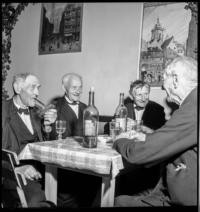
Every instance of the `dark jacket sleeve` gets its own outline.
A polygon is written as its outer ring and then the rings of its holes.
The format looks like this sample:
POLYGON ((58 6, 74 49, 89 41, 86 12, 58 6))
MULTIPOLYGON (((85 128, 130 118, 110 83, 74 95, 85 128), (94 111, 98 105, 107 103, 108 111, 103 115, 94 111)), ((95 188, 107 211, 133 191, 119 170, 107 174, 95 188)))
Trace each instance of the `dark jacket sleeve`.
POLYGON ((164 126, 157 130, 152 134, 147 134, 145 142, 134 142, 133 140, 125 139, 120 139, 114 142, 114 148, 128 161, 135 164, 142 164, 144 165, 157 164, 167 160, 172 157, 196 145, 197 145, 197 127, 196 108, 193 103, 186 103, 183 107, 176 111, 174 113, 172 117, 164 126))

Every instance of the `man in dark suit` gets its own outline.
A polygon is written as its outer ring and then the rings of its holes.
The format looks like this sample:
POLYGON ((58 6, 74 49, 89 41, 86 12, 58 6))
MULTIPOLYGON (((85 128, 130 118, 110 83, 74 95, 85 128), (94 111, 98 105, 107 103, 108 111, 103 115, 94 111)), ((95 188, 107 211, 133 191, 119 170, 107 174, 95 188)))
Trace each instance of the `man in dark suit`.
MULTIPOLYGON (((82 92, 82 78, 78 74, 72 73, 67 73, 69 74, 65 74, 62 78, 62 87, 65 93, 62 97, 53 100, 53 103, 56 107, 58 116, 57 119, 60 120, 66 120, 66 130, 63 134, 63 138, 65 138, 68 136, 82 136, 83 134, 83 111, 86 107, 86 105, 80 101, 80 99, 82 92)), ((55 129, 55 125, 54 123, 52 127, 52 131, 50 134, 50 138, 52 139, 56 139, 57 137, 56 131, 55 129)))
MULTIPOLYGON (((83 136, 83 112, 86 107, 86 105, 80 101, 81 96, 82 92, 82 88, 83 84, 81 76, 75 73, 66 73, 62 78, 62 87, 65 93, 63 97, 57 98, 52 102, 56 107, 58 116, 57 120, 65 120, 67 125, 65 133, 63 134, 63 138, 66 138, 68 136, 83 136)), ((68 207, 73 208, 85 206, 90 207, 92 203, 100 184, 100 178, 94 176, 73 172, 68 170, 58 169, 58 207, 68 207), (84 195, 87 189, 88 195, 84 195)), ((57 136, 55 128, 55 123, 52 126, 52 131, 50 134, 50 138, 53 140, 57 139, 57 136)))
POLYGON ((143 121, 143 125, 153 130, 155 130, 159 128, 164 125, 165 121, 165 114, 164 109, 162 106, 155 102, 149 100, 150 88, 150 87, 147 83, 140 80, 137 80, 131 83, 129 91, 130 97, 126 98, 124 102, 125 106, 127 107, 128 113, 128 118, 130 118, 134 120, 141 120, 143 121))
MULTIPOLYGON (((161 128, 165 123, 165 115, 164 108, 156 102, 149 100, 150 88, 149 84, 140 80, 136 80, 130 84, 130 88, 129 91, 130 97, 127 97, 124 102, 128 112, 127 126, 127 130, 129 130, 129 123, 133 120, 142 120, 143 124, 142 125, 142 129, 147 133, 151 133, 155 130, 161 128)), ((160 177, 160 166, 154 166, 150 168, 138 167, 134 165, 130 166, 130 171, 132 171, 120 176, 119 180, 120 187, 119 194, 131 194, 131 195, 136 193, 145 191, 154 187, 157 183, 160 177)))
POLYGON ((166 91, 168 100, 174 102, 179 105, 179 109, 174 112, 171 117, 164 126, 155 131, 151 134, 145 134, 141 132, 137 132, 133 131, 121 134, 114 143, 114 148, 122 155, 124 159, 133 164, 140 166, 147 166, 149 167, 156 164, 163 164, 163 171, 161 180, 155 188, 150 194, 135 197, 126 195, 117 197, 115 201, 116 206, 134 207, 135 206, 163 206, 178 205, 197 206, 197 62, 191 58, 183 56, 174 59, 166 68, 163 75, 164 79, 163 86, 166 91), (137 137, 137 141, 133 140, 137 137))
MULTIPOLYGON (((47 111, 44 115, 44 122, 43 127, 41 121, 42 121, 37 112, 37 108, 35 106, 37 98, 39 94, 39 88, 40 86, 38 78, 32 74, 28 73, 23 73, 14 76, 13 83, 13 87, 15 95, 10 99, 3 102, 2 107, 2 148, 13 151, 19 154, 26 144, 31 142, 42 141, 45 139, 45 135, 44 130, 42 133, 42 129, 48 128, 50 124, 54 122, 56 119, 57 114, 55 109, 51 109, 47 111)), ((36 161, 20 161, 20 165, 19 170, 26 179, 27 181, 27 185, 23 186, 23 188, 28 205, 28 207, 48 207, 52 206, 46 201, 46 198, 44 192, 42 189, 41 181, 39 181, 43 175, 44 168, 42 164, 36 161)), ((15 202, 12 198, 16 198, 15 187, 15 182, 14 184, 7 179, 4 182, 3 188, 11 203, 11 205, 6 205, 9 207, 14 207, 15 202)))

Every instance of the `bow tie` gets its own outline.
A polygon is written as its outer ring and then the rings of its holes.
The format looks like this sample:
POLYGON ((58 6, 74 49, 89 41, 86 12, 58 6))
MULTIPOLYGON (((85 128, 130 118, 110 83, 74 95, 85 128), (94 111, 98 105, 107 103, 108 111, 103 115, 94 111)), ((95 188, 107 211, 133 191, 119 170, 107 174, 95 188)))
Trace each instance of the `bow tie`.
POLYGON ((78 102, 74 101, 72 102, 68 102, 67 100, 67 104, 72 105, 78 105, 78 102))
POLYGON ((144 110, 144 107, 136 106, 134 108, 139 111, 142 110, 144 110))
POLYGON ((26 109, 20 108, 16 111, 18 111, 18 113, 22 114, 23 113, 27 115, 31 114, 30 113, 28 108, 26 109))

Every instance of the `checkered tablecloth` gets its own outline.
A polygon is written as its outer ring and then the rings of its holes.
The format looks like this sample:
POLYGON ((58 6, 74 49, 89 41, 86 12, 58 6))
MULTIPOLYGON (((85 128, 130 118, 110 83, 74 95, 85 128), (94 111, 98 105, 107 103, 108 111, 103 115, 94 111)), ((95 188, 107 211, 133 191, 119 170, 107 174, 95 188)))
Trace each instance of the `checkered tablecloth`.
POLYGON ((81 138, 77 139, 72 137, 69 137, 63 140, 59 140, 40 142, 31 143, 27 144, 23 150, 18 156, 19 160, 28 159, 32 159, 40 161, 46 163, 55 164, 64 167, 74 168, 79 169, 92 171, 99 174, 110 174, 113 179, 119 172, 123 167, 122 159, 121 155, 114 150, 111 146, 106 144, 99 141, 98 142, 97 148, 91 148, 93 149, 83 147, 82 145, 81 138))

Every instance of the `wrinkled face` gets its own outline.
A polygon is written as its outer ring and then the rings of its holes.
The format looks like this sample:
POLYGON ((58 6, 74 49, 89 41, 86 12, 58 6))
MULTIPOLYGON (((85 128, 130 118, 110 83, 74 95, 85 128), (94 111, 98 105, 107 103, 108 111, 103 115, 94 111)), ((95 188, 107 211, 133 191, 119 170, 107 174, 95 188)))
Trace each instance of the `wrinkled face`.
POLYGON ((82 81, 78 78, 72 78, 69 82, 68 86, 64 89, 66 89, 66 94, 69 99, 69 100, 74 101, 80 101, 80 99, 82 91, 82 81))
POLYGON ((33 107, 35 106, 35 98, 37 98, 39 94, 39 90, 40 86, 39 81, 35 76, 29 75, 31 76, 28 76, 22 85, 19 95, 20 98, 22 103, 26 106, 33 107))
POLYGON ((163 75, 163 87, 165 90, 167 94, 167 101, 172 102, 176 102, 177 95, 176 93, 176 89, 174 87, 174 78, 172 74, 169 73, 173 73, 171 71, 171 69, 176 67, 172 66, 174 67, 170 66, 168 66, 164 72, 163 75))
POLYGON ((132 94, 132 96, 136 105, 141 107, 145 107, 149 100, 149 89, 146 87, 143 87, 139 88, 133 89, 132 94))

